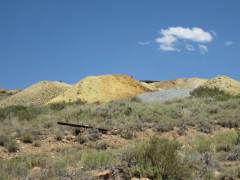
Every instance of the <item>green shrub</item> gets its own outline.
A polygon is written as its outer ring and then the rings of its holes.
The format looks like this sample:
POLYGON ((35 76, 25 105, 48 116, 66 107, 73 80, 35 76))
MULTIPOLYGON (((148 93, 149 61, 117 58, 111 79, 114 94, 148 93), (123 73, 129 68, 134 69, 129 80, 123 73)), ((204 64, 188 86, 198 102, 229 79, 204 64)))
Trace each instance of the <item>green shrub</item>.
POLYGON ((147 177, 153 179, 184 179, 188 178, 191 174, 188 169, 188 163, 182 160, 178 153, 181 147, 179 143, 165 139, 154 138, 149 141, 140 143, 129 149, 123 154, 123 160, 126 164, 128 168, 128 171, 131 177, 147 177))
POLYGON ((39 141, 34 141, 33 144, 34 147, 41 147, 41 142, 39 141))
POLYGON ((212 126, 209 122, 200 122, 197 127, 198 131, 208 134, 212 132, 213 131, 212 126))
POLYGON ((4 146, 8 143, 9 139, 6 135, 0 135, 0 146, 4 146))
POLYGON ((83 144, 87 142, 88 140, 86 136, 79 134, 76 138, 77 142, 81 144, 83 144))
POLYGON ((210 152, 214 150, 213 146, 213 142, 211 138, 199 136, 199 137, 196 138, 194 142, 196 150, 201 153, 210 152))
POLYGON ((25 131, 22 135, 21 139, 23 143, 32 143, 33 141, 33 136, 31 132, 27 131, 25 131))
POLYGON ((235 96, 230 95, 223 91, 217 88, 212 88, 200 87, 191 92, 191 95, 195 97, 210 97, 215 99, 221 101, 227 100, 234 97, 235 96))
POLYGON ((125 129, 121 130, 120 135, 121 137, 127 139, 131 139, 135 137, 135 135, 134 131, 131 130, 127 128, 128 129, 125 129))
POLYGON ((109 152, 104 151, 90 150, 85 150, 81 155, 81 162, 82 162, 84 167, 88 169, 104 168, 102 167, 107 166, 108 166, 112 164, 114 162, 114 158, 112 154, 109 152))
POLYGON ((162 123, 159 123, 155 129, 157 132, 162 132, 160 133, 168 132, 174 130, 174 124, 166 122, 162 123))
POLYGON ((134 97, 129 100, 132 102, 141 103, 142 102, 140 98, 136 97, 134 97))
POLYGON ((27 107, 20 105, 13 105, 15 106, 10 106, 3 108, 0 109, 0 120, 3 120, 10 116, 14 116, 18 118, 20 120, 30 120, 34 118, 41 113, 41 108, 27 107))
POLYGON ((97 150, 106 150, 108 148, 108 144, 105 142, 100 142, 96 144, 95 147, 97 150))
POLYGON ((234 161, 240 160, 240 145, 236 146, 235 146, 232 152, 231 151, 227 157, 227 160, 234 161))
POLYGON ((15 139, 10 139, 6 145, 6 147, 8 151, 8 152, 12 153, 17 152, 17 151, 19 148, 17 143, 15 139))
POLYGON ((88 131, 87 138, 91 141, 96 141, 100 139, 101 137, 101 133, 97 130, 99 129, 91 129, 88 131))
POLYGON ((231 148, 236 145, 238 144, 239 138, 239 134, 235 131, 227 131, 225 132, 220 132, 214 135, 213 139, 215 144, 223 144, 227 145, 231 148))
POLYGON ((64 103, 52 103, 54 104, 50 104, 50 109, 53 110, 59 111, 65 108, 66 104, 64 103))
POLYGON ((231 146, 228 144, 219 144, 217 145, 216 146, 216 152, 222 152, 220 151, 229 152, 231 150, 231 146))
POLYGON ((63 139, 64 135, 64 133, 62 131, 58 130, 55 132, 55 140, 60 141, 63 139))

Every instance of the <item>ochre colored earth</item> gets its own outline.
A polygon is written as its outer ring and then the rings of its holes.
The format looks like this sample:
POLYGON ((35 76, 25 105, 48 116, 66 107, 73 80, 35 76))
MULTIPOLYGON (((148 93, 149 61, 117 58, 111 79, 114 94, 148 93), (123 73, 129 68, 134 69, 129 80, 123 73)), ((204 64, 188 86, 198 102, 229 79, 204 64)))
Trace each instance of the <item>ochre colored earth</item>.
POLYGON ((71 88, 62 94, 55 98, 49 101, 48 104, 66 102, 66 103, 80 101, 88 103, 102 103, 111 101, 116 100, 124 99, 133 97, 139 94, 147 91, 151 91, 151 89, 143 85, 129 76, 125 75, 102 75, 100 76, 91 76, 87 77, 80 81, 71 88))

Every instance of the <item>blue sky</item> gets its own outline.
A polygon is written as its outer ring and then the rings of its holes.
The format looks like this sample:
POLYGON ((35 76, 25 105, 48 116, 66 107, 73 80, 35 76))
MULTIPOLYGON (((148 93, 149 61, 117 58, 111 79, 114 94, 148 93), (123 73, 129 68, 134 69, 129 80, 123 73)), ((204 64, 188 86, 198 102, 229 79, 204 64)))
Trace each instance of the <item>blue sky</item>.
POLYGON ((240 0, 225 0, 203 0, 199 1, 187 0, 178 1, 174 0, 91 0, 0 0, 0 87, 9 88, 24 88, 40 80, 62 80, 69 83, 75 83, 85 76, 103 74, 128 74, 133 76, 137 79, 174 79, 180 77, 211 77, 221 74, 227 75, 240 80, 240 20, 240 0), (193 31, 196 27, 199 31, 193 31), (175 39, 169 43, 169 39, 175 39))

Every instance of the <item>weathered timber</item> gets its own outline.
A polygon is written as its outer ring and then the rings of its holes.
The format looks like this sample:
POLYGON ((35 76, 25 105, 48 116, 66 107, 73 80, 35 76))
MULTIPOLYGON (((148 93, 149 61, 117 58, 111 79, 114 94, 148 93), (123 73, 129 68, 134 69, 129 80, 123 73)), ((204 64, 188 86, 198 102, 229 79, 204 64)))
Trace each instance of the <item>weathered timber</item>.
POLYGON ((141 82, 149 83, 160 82, 162 80, 138 80, 141 82))
POLYGON ((108 130, 103 128, 97 128, 92 126, 86 125, 75 124, 71 123, 61 122, 57 122, 57 124, 67 126, 79 128, 92 129, 96 129, 100 131, 101 133, 105 133, 104 134, 108 132, 108 130))

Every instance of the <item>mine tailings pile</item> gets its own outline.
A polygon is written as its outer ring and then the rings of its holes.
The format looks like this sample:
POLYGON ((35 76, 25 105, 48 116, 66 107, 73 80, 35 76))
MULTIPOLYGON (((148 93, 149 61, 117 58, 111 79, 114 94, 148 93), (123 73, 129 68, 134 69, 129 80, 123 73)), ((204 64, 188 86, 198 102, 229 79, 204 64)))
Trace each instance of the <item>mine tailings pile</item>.
POLYGON ((0 107, 10 106, 14 105, 18 105, 31 106, 29 105, 37 106, 46 104, 47 102, 61 94, 70 88, 72 86, 65 83, 57 82, 45 81, 41 81, 11 96, 7 98, 0 101, 0 107))
POLYGON ((142 93, 145 92, 151 91, 151 89, 130 77, 126 75, 102 75, 100 76, 90 76, 83 79, 76 84, 74 86, 57 97, 49 101, 47 104, 56 103, 66 102, 66 103, 79 101, 89 103, 103 103, 112 101, 117 100, 130 98, 142 93))
POLYGON ((199 87, 200 88, 215 89, 217 89, 226 93, 227 94, 235 96, 240 95, 240 82, 230 78, 226 76, 218 76, 214 78, 207 81, 196 89, 197 91, 199 87))

